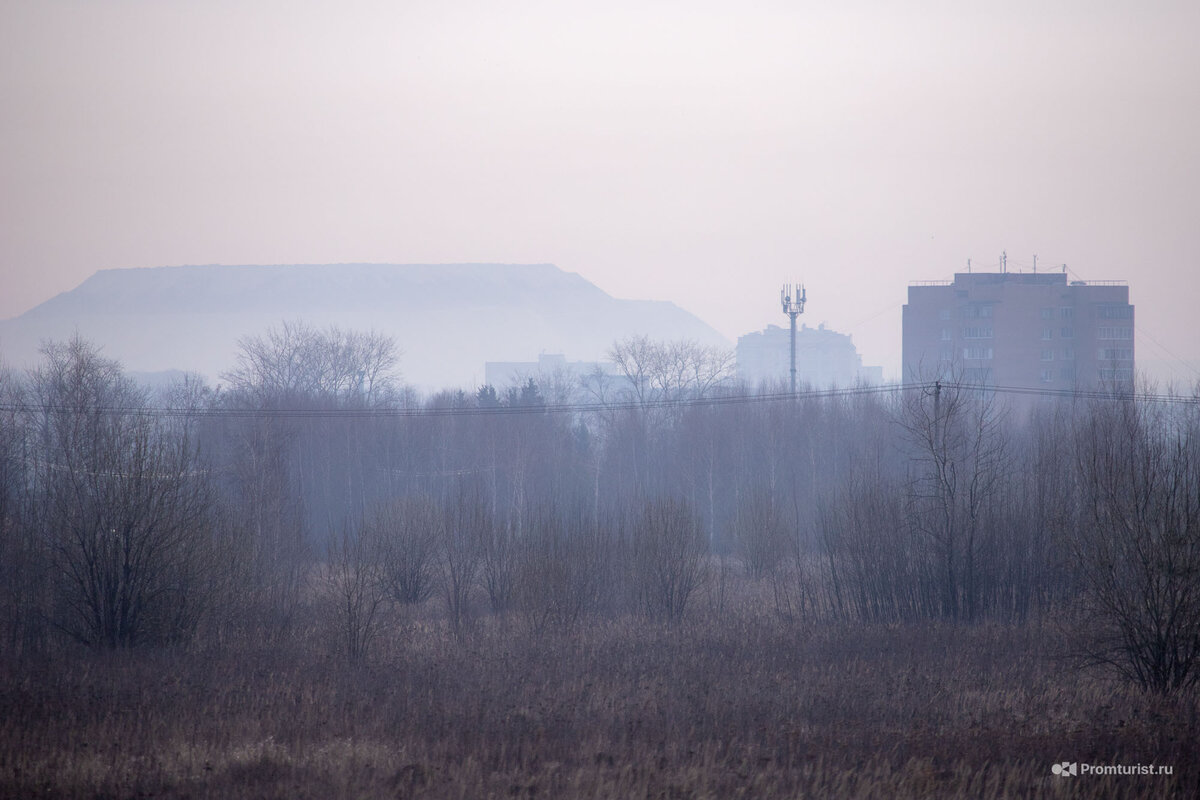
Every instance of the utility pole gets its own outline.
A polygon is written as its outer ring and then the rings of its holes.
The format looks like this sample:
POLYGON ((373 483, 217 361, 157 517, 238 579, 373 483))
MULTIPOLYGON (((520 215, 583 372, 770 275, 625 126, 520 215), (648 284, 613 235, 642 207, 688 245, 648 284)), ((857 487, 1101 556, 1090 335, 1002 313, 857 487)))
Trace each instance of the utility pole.
POLYGON ((806 292, 804 286, 800 284, 798 297, 796 293, 796 287, 792 284, 785 284, 781 290, 781 302, 782 310, 790 319, 790 369, 791 393, 796 394, 796 317, 803 313, 806 300, 806 292))

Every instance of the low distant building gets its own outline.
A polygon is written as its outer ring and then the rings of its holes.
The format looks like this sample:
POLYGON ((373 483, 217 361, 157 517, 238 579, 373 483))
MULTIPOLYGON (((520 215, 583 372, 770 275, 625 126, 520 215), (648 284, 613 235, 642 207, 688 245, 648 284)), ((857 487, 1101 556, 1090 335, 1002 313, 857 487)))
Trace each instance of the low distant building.
POLYGON ((523 362, 485 362, 485 383, 502 393, 513 387, 522 386, 532 379, 547 400, 554 403, 564 403, 584 401, 594 397, 597 387, 596 380, 603 382, 621 375, 612 362, 568 361, 564 354, 540 354, 537 361, 523 362))
POLYGON ((1004 387, 1064 390, 1131 385, 1134 377, 1134 307, 1129 302, 1129 286, 1123 281, 1071 281, 1062 273, 992 273, 955 273, 954 280, 911 284, 903 311, 903 366, 905 382, 958 377, 974 383, 1004 387))
MULTIPOLYGON (((882 379, 882 366, 864 366, 850 335, 827 329, 823 323, 814 329, 803 324, 796 332, 796 366, 798 383, 819 389, 857 385, 861 383, 880 383, 882 379)), ((790 329, 770 324, 766 329, 739 337, 736 349, 737 378, 753 387, 766 382, 790 381, 791 359, 790 329)))
POLYGON ((567 361, 564 354, 539 354, 537 361, 527 362, 485 362, 485 384, 499 389, 522 384, 532 377, 539 385, 555 380, 577 380, 593 374, 598 370, 604 374, 614 374, 615 366, 609 362, 567 361))

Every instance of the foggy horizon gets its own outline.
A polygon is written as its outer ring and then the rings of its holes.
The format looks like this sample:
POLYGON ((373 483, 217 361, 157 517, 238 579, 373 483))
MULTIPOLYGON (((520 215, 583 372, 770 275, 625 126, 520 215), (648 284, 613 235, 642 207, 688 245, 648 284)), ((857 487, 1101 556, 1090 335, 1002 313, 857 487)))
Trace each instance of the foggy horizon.
POLYGON ((995 269, 1006 251, 1009 271, 1068 268, 1082 280, 1128 280, 1137 315, 1138 363, 1185 384, 1200 376, 1200 338, 1191 322, 1200 204, 1193 189, 1200 177, 1200 55, 1187 38, 1200 24, 1200 10, 1186 3, 942 8, 931 3, 780 6, 773 4, 638 7, 624 2, 589 10, 526 2, 500 9, 462 3, 159 6, 125 2, 96 7, 17 2, 0 10, 0 96, 7 111, 0 125, 0 318, 12 318, 104 269, 196 264, 547 262, 579 274, 616 298, 672 301, 730 339, 785 321, 776 305, 781 282, 804 282, 811 300, 803 321, 851 334, 865 362, 898 374, 900 314, 909 282, 995 269))
MULTIPOLYGON (((285 304, 274 314, 260 307, 254 316, 242 319, 239 330, 225 330, 215 318, 209 325, 217 324, 228 340, 221 346, 213 346, 213 332, 186 325, 174 333, 175 340, 181 337, 208 344, 209 355, 201 359, 203 366, 198 366, 194 352, 180 356, 176 363, 159 355, 155 366, 149 366, 128 350, 129 336, 121 334, 120 327, 109 329, 89 326, 83 337, 102 345, 131 371, 149 374, 174 371, 193 372, 219 383, 219 376, 229 365, 241 337, 259 335, 288 322, 300 323, 331 324, 349 331, 376 331, 390 336, 399 344, 411 342, 410 349, 401 348, 402 355, 420 364, 411 382, 415 388, 428 392, 451 388, 477 388, 485 382, 481 378, 484 364, 509 361, 535 362, 541 354, 558 353, 571 359, 589 361, 608 358, 610 349, 627 336, 648 335, 661 341, 688 341, 712 344, 711 336, 691 328, 691 323, 679 328, 664 327, 671 314, 658 312, 654 321, 647 318, 631 327, 627 311, 613 318, 600 315, 618 331, 624 319, 625 332, 615 332, 601 344, 592 336, 593 341, 580 346, 578 337, 566 342, 567 329, 560 329, 555 335, 514 345, 512 339, 500 340, 486 339, 473 360, 480 363, 467 369, 471 376, 467 379, 462 362, 448 373, 436 377, 428 372, 429 363, 444 360, 446 341, 433 345, 411 330, 402 330, 384 321, 377 313, 363 317, 334 302, 308 297, 299 309, 285 304), (457 378, 447 376, 456 372, 461 375, 457 378)), ((549 267, 566 276, 581 278, 588 287, 600 288, 579 273, 563 270, 555 264, 518 264, 458 263, 428 264, 337 263, 333 264, 219 264, 181 265, 100 270, 92 274, 120 272, 129 273, 186 270, 254 270, 259 268, 281 270, 315 268, 352 270, 363 267, 419 268, 436 272, 444 268, 448 274, 456 268, 471 267, 489 269, 549 267)), ((1153 354, 1148 359, 1139 355, 1136 374, 1152 389, 1187 392, 1195 382, 1188 364, 1165 349, 1159 341, 1151 337, 1145 346, 1153 354)), ((5 366, 22 368, 32 366, 38 359, 36 348, 30 344, 30 331, 0 331, 0 355, 6 359, 5 366)), ((650 301, 637 298, 621 298, 603 293, 617 303, 659 304, 665 312, 672 307, 683 313, 683 318, 696 320, 711 333, 722 334, 670 298, 650 301)), ((39 341, 66 340, 69 329, 78 334, 83 317, 74 317, 75 323, 48 327, 46 319, 42 321, 39 341)), ((743 336, 769 332, 771 328, 787 329, 786 316, 781 320, 764 321, 760 328, 734 335, 727 343, 731 354, 743 336)), ((801 314, 797 329, 827 330, 854 338, 855 330, 836 330, 824 320, 817 320, 801 314)), ((29 312, 46 307, 51 300, 71 299, 79 284, 6 320, 0 319, 0 324, 15 322, 29 312)), ((1062 273, 1072 283, 1089 283, 1064 264, 1049 270, 1034 264, 1033 272, 1062 273)), ((905 379, 898 365, 873 365, 883 370, 882 379, 890 383, 905 379)), ((102 295, 98 298, 101 305, 86 307, 103 315, 114 310, 103 305, 106 300, 128 304, 128 298, 102 295)), ((970 262, 964 272, 1003 274, 1008 258, 994 269, 977 270, 970 262)), ((152 305, 139 306, 138 310, 154 318, 171 311, 152 305)), ((498 313, 520 313, 519 308, 503 301, 490 305, 498 313)), ((856 342, 856 348, 863 369, 872 366, 856 342)), ((926 281, 910 281, 909 285, 950 283, 949 279, 926 281)), ((355 277, 349 276, 339 287, 353 290, 355 277)), ((581 333, 588 325, 567 326, 581 333)), ((408 377, 411 373, 402 362, 400 371, 408 377)), ((1027 270, 1017 268, 1011 274, 1020 274, 1027 270)), ((1113 283, 1102 279, 1091 283, 1113 283)), ((81 300, 74 298, 76 307, 81 300)))
POLYGON ((579 3, 457 0, 0 2, 0 797, 659 798, 1200 797, 1200 183, 1200 3, 747 0, 579 3))

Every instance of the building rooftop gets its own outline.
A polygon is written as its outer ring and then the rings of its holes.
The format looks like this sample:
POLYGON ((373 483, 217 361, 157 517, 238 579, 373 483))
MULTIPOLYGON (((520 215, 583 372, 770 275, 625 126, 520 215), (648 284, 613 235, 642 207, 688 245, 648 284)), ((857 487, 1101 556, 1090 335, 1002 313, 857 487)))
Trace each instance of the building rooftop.
POLYGON ((1015 283, 1028 285, 1117 286, 1129 285, 1126 280, 1096 280, 1086 281, 1080 280, 1068 281, 1066 273, 1056 272, 969 272, 967 273, 955 273, 953 280, 932 280, 910 281, 909 287, 932 286, 980 286, 1007 283, 1015 283))

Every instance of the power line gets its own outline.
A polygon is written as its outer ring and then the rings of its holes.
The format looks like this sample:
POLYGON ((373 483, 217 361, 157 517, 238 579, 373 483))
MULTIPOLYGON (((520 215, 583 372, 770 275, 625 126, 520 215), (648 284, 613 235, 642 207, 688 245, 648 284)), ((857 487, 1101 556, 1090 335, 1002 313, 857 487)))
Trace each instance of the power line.
MULTIPOLYGON (((606 403, 568 403, 519 406, 453 406, 438 408, 246 408, 224 407, 197 409, 106 407, 84 409, 61 406, 38 406, 21 403, 0 404, 0 411, 12 413, 97 414, 166 418, 218 419, 259 418, 301 419, 420 418, 471 416, 503 417, 554 414, 605 414, 626 411, 680 410, 689 408, 788 402, 925 391, 935 386, 934 382, 872 385, 834 389, 779 393, 719 395, 695 398, 664 398, 642 401, 631 400, 606 403)), ((1200 398, 1180 395, 1143 392, 1040 388, 978 384, 957 384, 959 389, 1009 395, 1084 400, 1129 400, 1152 403, 1197 403, 1200 398)))
POLYGON ((1163 352, 1196 376, 1200 377, 1200 370, 1165 346, 1162 342, 1150 333, 1143 325, 1135 323, 1135 329, 1138 334, 1147 338, 1163 352))
POLYGON ((635 400, 601 403, 571 403, 504 406, 456 406, 425 408, 331 408, 315 409, 293 408, 247 408, 225 407, 194 409, 107 407, 74 408, 63 406, 40 406, 16 403, 0 404, 0 411, 25 413, 80 414, 110 414, 123 416, 209 418, 277 417, 282 418, 342 418, 476 416, 502 416, 565 413, 605 413, 617 411, 650 410, 782 401, 798 398, 818 398, 894 392, 902 388, 895 385, 882 385, 791 393, 777 393, 746 395, 725 395, 696 398, 664 398, 640 401, 635 400))

